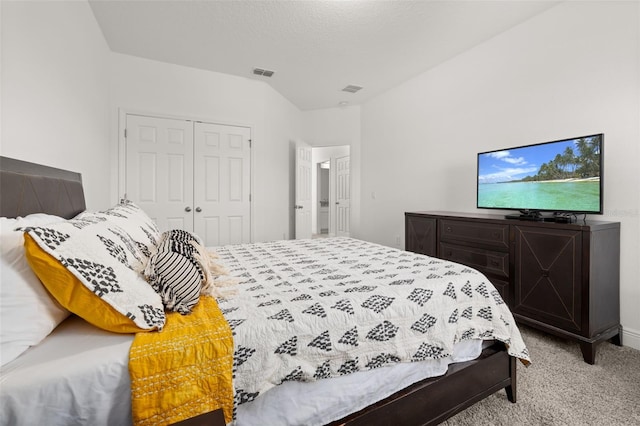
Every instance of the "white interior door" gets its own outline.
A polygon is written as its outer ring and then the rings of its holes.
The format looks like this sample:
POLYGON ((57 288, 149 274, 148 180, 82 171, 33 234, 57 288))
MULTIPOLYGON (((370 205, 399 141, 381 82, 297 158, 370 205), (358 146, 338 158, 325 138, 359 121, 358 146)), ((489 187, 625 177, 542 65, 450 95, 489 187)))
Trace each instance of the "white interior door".
POLYGON ((312 181, 311 177, 312 159, 312 150, 309 145, 299 142, 296 146, 295 168, 296 172, 295 191, 295 239, 311 238, 312 232, 312 181))
POLYGON ((194 128, 195 143, 194 148, 195 157, 194 172, 194 232, 202 238, 207 246, 246 243, 250 242, 250 161, 251 137, 250 128, 197 122, 194 128))
POLYGON ((193 199, 193 125, 191 121, 126 114, 126 125, 125 193, 127 198, 139 205, 156 223, 161 231, 172 229, 193 230, 193 216, 192 211, 193 199))
POLYGON ((348 237, 350 233, 350 157, 348 156, 336 158, 336 236, 348 237))

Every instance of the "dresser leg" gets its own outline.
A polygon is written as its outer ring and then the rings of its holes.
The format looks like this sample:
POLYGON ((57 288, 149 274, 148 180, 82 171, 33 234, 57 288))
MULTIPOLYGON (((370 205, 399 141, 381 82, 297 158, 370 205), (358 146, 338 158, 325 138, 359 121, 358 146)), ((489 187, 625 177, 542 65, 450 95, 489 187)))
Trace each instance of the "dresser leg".
POLYGON ((584 361, 591 365, 595 364, 596 349, 596 345, 595 343, 591 343, 581 342, 580 345, 583 356, 584 361))
POLYGON ((618 334, 610 339, 612 343, 618 346, 623 346, 622 337, 622 326, 620 326, 618 332, 618 334))

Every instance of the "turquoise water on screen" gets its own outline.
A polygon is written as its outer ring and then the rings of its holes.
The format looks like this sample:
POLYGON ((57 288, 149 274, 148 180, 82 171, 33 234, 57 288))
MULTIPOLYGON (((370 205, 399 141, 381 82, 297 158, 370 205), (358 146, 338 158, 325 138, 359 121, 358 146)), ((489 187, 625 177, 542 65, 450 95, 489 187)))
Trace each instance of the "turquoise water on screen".
POLYGON ((568 211, 600 211, 599 197, 600 187, 599 181, 578 181, 576 182, 521 182, 499 183, 480 184, 478 188, 478 207, 507 208, 537 210, 568 211))

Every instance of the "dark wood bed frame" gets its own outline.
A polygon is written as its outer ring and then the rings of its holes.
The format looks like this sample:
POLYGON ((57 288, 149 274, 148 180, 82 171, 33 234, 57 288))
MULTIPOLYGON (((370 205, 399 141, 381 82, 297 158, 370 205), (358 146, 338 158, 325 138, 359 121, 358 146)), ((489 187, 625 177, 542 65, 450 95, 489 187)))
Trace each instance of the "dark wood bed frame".
MULTIPOLYGON (((508 355, 503 344, 497 342, 484 350, 479 358, 467 362, 452 364, 445 375, 420 381, 400 391, 389 397, 331 424, 336 425, 433 425, 441 422, 488 396, 504 388, 509 401, 516 402, 516 359, 508 355)), ((41 212, 71 218, 86 209, 81 174, 0 156, 0 217, 15 217, 41 212)), ((225 425, 221 410, 212 412, 183 421, 179 425, 225 425)))

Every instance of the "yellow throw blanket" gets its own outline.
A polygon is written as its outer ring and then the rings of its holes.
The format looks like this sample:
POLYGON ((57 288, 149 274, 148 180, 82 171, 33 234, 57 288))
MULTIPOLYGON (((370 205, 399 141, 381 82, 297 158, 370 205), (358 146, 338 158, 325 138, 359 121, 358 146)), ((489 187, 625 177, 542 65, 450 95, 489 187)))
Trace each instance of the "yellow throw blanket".
POLYGON ((153 425, 173 423, 223 407, 226 423, 232 420, 233 400, 232 371, 233 363, 233 340, 231 330, 213 297, 203 296, 190 315, 183 316, 176 312, 168 313, 165 327, 161 332, 137 333, 130 351, 129 368, 131 381, 133 425, 153 425))

